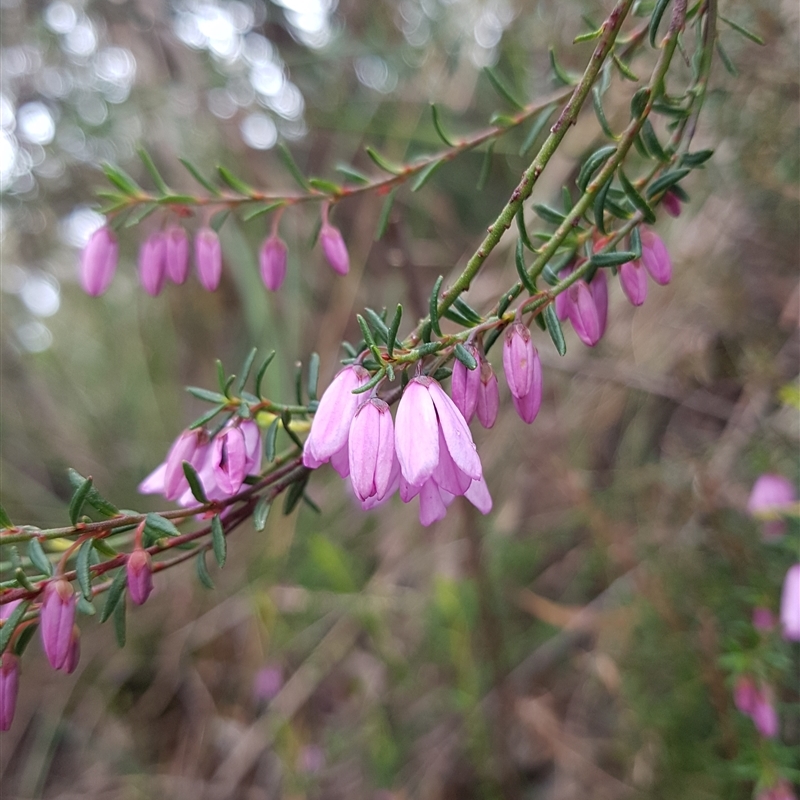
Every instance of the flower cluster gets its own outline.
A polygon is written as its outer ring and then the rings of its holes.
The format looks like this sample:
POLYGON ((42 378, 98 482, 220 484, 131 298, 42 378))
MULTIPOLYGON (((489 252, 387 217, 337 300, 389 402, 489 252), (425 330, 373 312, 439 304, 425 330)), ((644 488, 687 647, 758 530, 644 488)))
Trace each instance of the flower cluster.
MULTIPOLYGON (((138 272, 141 285, 150 296, 158 296, 168 281, 182 285, 189 276, 191 244, 188 233, 181 225, 173 224, 152 234, 140 246, 138 258, 138 272)), ((119 248, 117 236, 107 224, 93 233, 82 253, 80 264, 80 281, 86 293, 95 297, 104 294, 112 282, 118 262, 119 248)), ((220 284, 223 264, 221 243, 217 232, 209 226, 202 226, 195 235, 193 245, 195 270, 200 283, 207 291, 215 291, 220 284)), ((288 248, 274 229, 261 246, 259 253, 260 273, 264 284, 270 291, 279 291, 287 274, 288 248)), ((337 274, 346 275, 349 270, 349 256, 344 240, 339 230, 328 223, 325 212, 319 238, 325 258, 337 274)))
POLYGON ((447 508, 456 496, 465 496, 484 514, 491 510, 491 499, 483 477, 481 463, 466 420, 456 404, 432 377, 418 376, 409 381, 398 406, 396 422, 392 420, 389 406, 378 397, 363 397, 352 392, 366 385, 370 374, 359 365, 351 365, 340 371, 321 399, 304 449, 303 464, 312 469, 329 462, 342 477, 349 477, 356 497, 364 509, 374 508, 398 490, 403 503, 419 497, 421 524, 428 525, 445 517, 447 508))

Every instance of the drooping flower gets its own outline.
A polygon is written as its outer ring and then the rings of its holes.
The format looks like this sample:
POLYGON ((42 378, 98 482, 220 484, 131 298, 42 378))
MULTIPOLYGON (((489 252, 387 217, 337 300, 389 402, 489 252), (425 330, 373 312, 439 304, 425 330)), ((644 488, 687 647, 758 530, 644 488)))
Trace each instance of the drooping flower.
MULTIPOLYGON (((570 318, 571 301, 568 289, 559 293, 555 299, 555 308, 558 319, 563 322, 570 318)), ((573 271, 571 267, 559 271, 558 278, 562 281, 568 277, 573 271)))
POLYGON ((521 322, 516 322, 507 329, 504 342, 503 359, 505 373, 512 396, 512 400, 519 416, 527 423, 532 423, 538 413, 542 398, 542 378, 541 365, 538 353, 532 342, 529 330, 521 322))
POLYGON ((782 589, 780 612, 780 618, 784 639, 800 642, 800 562, 789 568, 785 577, 782 589))
POLYGON ((669 215, 676 218, 681 215, 681 202, 677 195, 669 189, 662 198, 661 204, 669 215))
POLYGON ((91 296, 96 297, 105 293, 113 279, 118 259, 118 242, 115 233, 106 225, 93 232, 81 255, 80 270, 80 277, 82 286, 85 292, 91 296))
POLYGON ((173 500, 185 492, 189 487, 183 468, 183 462, 188 462, 197 468, 195 458, 199 447, 207 442, 205 431, 201 429, 186 430, 176 439, 167 455, 163 483, 163 493, 166 499, 173 500))
POLYGON ((672 275, 672 263, 664 241, 656 234, 643 226, 640 231, 642 248, 641 260, 645 268, 655 282, 664 286, 670 282, 672 275))
POLYGON ((319 236, 320 243, 327 261, 334 271, 341 275, 346 275, 349 271, 349 256, 347 248, 341 233, 338 229, 328 223, 327 218, 325 218, 319 236))
POLYGON ((633 306, 641 306, 644 302, 647 296, 647 274, 640 260, 635 260, 621 265, 618 272, 621 286, 624 293, 633 306))
POLYGON ((378 398, 370 398, 359 406, 352 420, 349 432, 348 445, 350 478, 356 496, 364 503, 372 498, 378 503, 385 498, 390 487, 395 456, 394 427, 388 404, 378 398))
POLYGON ((478 392, 476 408, 476 413, 479 421, 484 428, 491 428, 496 420, 499 407, 499 391, 498 380, 489 362, 481 355, 479 368, 480 372, 480 383, 478 387, 478 392))
POLYGON ((143 548, 138 545, 126 559, 126 569, 128 593, 135 604, 142 605, 146 601, 153 589, 152 570, 152 560, 150 554, 143 548))
POLYGON ((314 469, 330 461, 343 478, 349 473, 349 459, 347 445, 350 426, 359 404, 364 399, 352 391, 369 382, 369 373, 359 365, 350 365, 341 370, 335 377, 321 398, 313 419, 309 435, 305 443, 303 454, 303 462, 306 467, 314 469))
POLYGON ((755 682, 750 676, 739 676, 734 686, 733 696, 736 707, 740 712, 749 716, 751 715, 756 704, 758 692, 755 682))
POLYGON ((243 433, 239 426, 228 426, 216 436, 213 442, 213 460, 212 467, 216 484, 223 491, 228 495, 232 495, 239 491, 247 474, 247 464, 246 445, 243 433))
POLYGON ((569 318, 575 331, 582 342, 588 346, 593 346, 599 342, 603 332, 594 296, 588 284, 580 279, 566 290, 570 297, 569 318))
POLYGON ((0 731, 8 731, 12 723, 16 708, 19 680, 19 664, 18 659, 13 653, 6 651, 0 659, 0 731))
POLYGON ((467 422, 471 421, 476 412, 481 381, 481 363, 482 357, 475 346, 469 344, 464 347, 476 360, 477 365, 476 369, 469 369, 460 359, 455 359, 453 366, 451 392, 453 401, 467 422))
POLYGON ((43 601, 40 613, 40 627, 43 646, 48 659, 54 669, 61 669, 69 656, 72 643, 72 631, 75 619, 76 597, 71 583, 62 577, 48 583, 44 591, 43 601))
POLYGON ((149 236, 140 247, 138 263, 140 283, 147 293, 152 296, 157 296, 162 290, 166 277, 166 239, 160 231, 149 236))
POLYGON ((66 656, 60 670, 70 675, 76 668, 79 662, 80 656, 80 631, 77 625, 73 624, 66 656))
POLYGON ((779 731, 779 721, 777 712, 771 698, 771 694, 765 687, 761 687, 757 692, 753 708, 750 714, 754 724, 760 735, 766 738, 777 738, 779 731))
POLYGON ((285 244, 277 235, 273 233, 263 244, 260 251, 260 270, 262 279, 266 287, 272 291, 279 291, 286 275, 287 267, 287 248, 285 244))
POLYGON ((206 226, 201 228, 195 236, 195 261, 198 277, 202 286, 209 291, 215 291, 218 287, 221 279, 222 263, 221 245, 217 233, 211 228, 206 226))
POLYGON ((188 277, 189 265, 189 242, 187 234, 183 227, 176 225, 171 225, 166 230, 164 235, 165 241, 165 268, 166 274, 170 281, 179 285, 184 283, 188 277))

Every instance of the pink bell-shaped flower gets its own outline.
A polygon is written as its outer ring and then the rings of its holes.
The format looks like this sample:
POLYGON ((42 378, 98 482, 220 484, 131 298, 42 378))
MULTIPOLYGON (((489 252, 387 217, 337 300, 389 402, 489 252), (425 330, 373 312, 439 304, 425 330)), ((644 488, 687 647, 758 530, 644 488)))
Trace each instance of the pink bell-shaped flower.
POLYGON ((800 562, 789 568, 785 577, 782 589, 780 611, 780 618, 784 639, 800 642, 800 562))
POLYGON ((672 275, 672 266, 669 254, 663 241, 658 235, 643 226, 640 231, 642 248, 641 260, 645 268, 655 282, 664 286, 670 282, 672 275))
POLYGON ((150 235, 141 246, 139 252, 139 274, 141 285, 149 295, 156 296, 162 291, 166 277, 166 265, 165 261, 166 251, 166 241, 164 235, 160 232, 150 235))
POLYGON ((72 643, 72 633, 75 617, 76 597, 71 583, 62 578, 49 582, 44 590, 43 599, 40 615, 40 628, 44 650, 53 669, 61 669, 69 656, 72 643))
POLYGON ((492 428, 497 418, 499 406, 499 391, 498 380, 489 362, 481 356, 479 367, 480 371, 480 382, 478 386, 478 393, 476 407, 476 413, 479 421, 484 428, 492 428))
POLYGON ((349 256, 347 248, 341 233, 338 229, 329 224, 326 217, 320 230, 319 239, 326 259, 334 271, 343 276, 349 272, 349 256))
POLYGON ((647 274, 640 260, 636 260, 620 265, 618 273, 621 286, 624 293, 633 306, 641 306, 644 302, 647 296, 647 274))
POLYGON ((165 245, 165 267, 166 275, 172 283, 180 285, 187 280, 189 269, 189 240, 185 229, 178 225, 170 225, 164 233, 165 245))
POLYGON ((469 423, 475 414, 477 406, 479 390, 481 382, 481 357, 475 345, 465 345, 466 348, 476 360, 477 368, 470 370, 461 360, 455 359, 453 366, 451 385, 451 393, 453 401, 465 419, 469 423))
POLYGON ((363 398, 352 392, 369 381, 369 373, 359 365, 350 365, 341 370, 335 377, 321 398, 313 419, 309 435, 304 445, 303 462, 305 466, 314 469, 330 460, 343 478, 349 473, 349 459, 347 445, 350 426, 357 409, 363 398))
POLYGON ((81 255, 80 270, 80 276, 82 287, 87 294, 94 297, 104 294, 110 285, 115 273, 118 259, 118 242, 115 233, 106 225, 93 232, 81 255))
POLYGON ((395 457, 394 427, 389 406, 380 398, 370 398, 359 406, 350 426, 348 443, 350 480, 356 495, 360 501, 365 502, 373 497, 377 503, 386 496, 391 484, 392 470, 395 457))
POLYGON ((183 462, 188 462, 197 468, 194 461, 198 449, 206 440, 205 432, 201 429, 185 430, 172 445, 166 459, 166 467, 164 475, 163 492, 166 499, 171 500, 175 499, 188 489, 188 485, 183 468, 183 462))
POLYGON ((272 291, 278 291, 281 287, 287 273, 287 248, 285 243, 274 233, 262 245, 259 256, 260 260, 260 273, 265 286, 272 291))
POLYGON ((505 334, 503 352, 503 363, 506 376, 511 393, 515 398, 523 397, 529 394, 532 388, 534 373, 534 348, 529 329, 520 322, 515 322, 507 328, 505 334))
POLYGON ((195 263, 199 280, 202 286, 209 291, 215 291, 218 287, 221 279, 222 263, 221 245, 217 234, 211 227, 202 227, 195 236, 195 263))
POLYGON ((246 457, 246 444, 243 432, 238 426, 230 426, 222 430, 213 441, 213 470, 216 483, 223 492, 229 496, 239 491, 247 474, 246 457))
POLYGON ((152 570, 152 560, 150 554, 143 548, 138 545, 126 559, 126 571, 128 592, 133 602, 137 605, 142 605, 146 601, 153 589, 152 570))
POLYGON ((6 651, 0 659, 0 731, 8 731, 11 726, 16 709, 19 681, 19 664, 18 659, 13 653, 6 651))

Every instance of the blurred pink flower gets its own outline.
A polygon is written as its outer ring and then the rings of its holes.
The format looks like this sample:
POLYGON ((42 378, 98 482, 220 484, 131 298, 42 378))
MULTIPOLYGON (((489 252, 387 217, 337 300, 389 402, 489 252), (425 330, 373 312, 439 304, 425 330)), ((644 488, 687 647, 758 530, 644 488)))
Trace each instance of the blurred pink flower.
POLYGON ((681 212, 681 202, 677 195, 669 189, 664 195, 661 201, 661 204, 666 212, 671 216, 677 218, 681 212))
POLYGON ((274 233, 262 245, 259 256, 261 277, 266 287, 272 291, 278 291, 281 287, 285 278, 287 269, 287 245, 274 233))
POLYGON ((253 685, 253 692, 254 698, 258 701, 268 701, 273 699, 279 692, 283 685, 283 673, 281 667, 276 665, 271 665, 260 669, 256 674, 253 685))
POLYGON ((655 282, 664 286, 670 282, 672 275, 672 266, 669 254, 663 240, 656 234, 643 226, 640 230, 642 249, 641 260, 645 268, 655 282))
POLYGON ((222 263, 222 256, 220 240, 216 232, 211 228, 206 226, 201 228, 195 236, 195 263, 199 280, 202 286, 209 291, 215 291, 218 287, 221 279, 222 263))
POLYGON ((6 651, 0 659, 0 731, 9 731, 15 713, 19 681, 19 663, 17 658, 13 653, 6 651))
POLYGON ((186 231, 180 225, 170 225, 165 232, 165 268, 167 277, 175 284, 183 284, 188 277, 189 265, 189 241, 186 231))
MULTIPOLYGON (((747 511, 756 518, 769 516, 787 510, 797 501, 797 494, 793 483, 783 476, 778 474, 766 473, 758 477, 753 486, 747 504, 747 511)), ((764 519, 762 527, 762 532, 766 538, 776 538, 783 535, 786 529, 786 522, 781 519, 764 519)))
POLYGON ((320 242, 327 261, 334 271, 341 275, 346 275, 349 271, 349 255, 344 240, 340 231, 336 228, 328 223, 325 217, 319 236, 320 242))
POLYGON ((765 632, 772 630, 775 625, 775 616, 770 609, 763 607, 754 607, 752 615, 752 623, 755 628, 760 631, 765 632))
POLYGON ((780 618, 784 639, 800 642, 800 562, 789 568, 785 577, 782 589, 780 612, 780 618))
POLYGON ((118 259, 118 243, 116 235, 108 226, 103 226, 92 234, 81 255, 80 272, 81 283, 86 293, 94 297, 102 295, 108 288, 114 276, 118 259))
POLYGON ((152 296, 157 296, 161 291, 164 285, 166 277, 166 239, 160 231, 149 236, 140 247, 138 262, 140 283, 147 293, 152 296))

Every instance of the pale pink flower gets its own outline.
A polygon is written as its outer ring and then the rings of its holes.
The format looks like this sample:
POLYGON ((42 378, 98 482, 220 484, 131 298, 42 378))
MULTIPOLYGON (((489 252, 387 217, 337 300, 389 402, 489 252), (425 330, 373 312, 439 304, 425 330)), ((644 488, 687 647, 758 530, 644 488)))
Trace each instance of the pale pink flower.
POLYGON ((488 429, 494 425, 497 417, 499 406, 499 389, 497 377, 488 361, 481 357, 480 362, 480 382, 478 389, 476 412, 478 419, 482 426, 488 429))
POLYGON ((195 236, 195 263, 199 280, 202 286, 209 291, 215 291, 218 287, 221 279, 222 263, 222 256, 220 240, 216 232, 211 227, 202 227, 195 236))
POLYGON ((780 618, 784 639, 800 642, 800 562, 789 568, 785 577, 782 589, 780 612, 780 618))
POLYGON ((641 306, 644 302, 647 296, 647 274, 640 260, 635 260, 621 265, 618 272, 620 283, 624 293, 633 306, 641 306))
POLYGON ((758 696, 758 690, 754 681, 750 676, 739 676, 734 686, 733 697, 736 708, 742 713, 750 716, 755 708, 758 696))
POLYGON ((336 376, 322 396, 312 422, 310 432, 304 447, 303 462, 306 467, 316 468, 337 456, 337 463, 333 466, 338 466, 349 474, 349 464, 346 468, 339 460, 343 459, 345 464, 349 463, 347 445, 350 426, 358 406, 364 399, 352 391, 369 382, 369 373, 359 365, 350 365, 341 370, 336 376))
POLYGON ((357 410, 350 426, 348 443, 350 479, 356 495, 360 501, 364 502, 374 497, 378 502, 385 497, 390 487, 392 468, 395 456, 394 435, 394 427, 389 406, 380 398, 370 398, 361 404, 357 410))
POLYGON ((451 384, 451 392, 453 401, 468 423, 472 420, 477 408, 479 389, 481 382, 481 365, 482 357, 475 346, 468 344, 466 348, 476 360, 478 366, 470 371, 464 363, 457 359, 454 360, 451 384))
POLYGON ((115 233, 106 225, 93 232, 81 255, 80 272, 81 283, 86 293, 94 297, 102 295, 108 288, 113 279, 118 259, 118 242, 115 233))
MULTIPOLYGON (((782 475, 768 473, 762 475, 755 481, 747 503, 747 511, 756 518, 768 517, 790 509, 797 501, 797 497, 794 484, 782 475)), ((780 537, 786 532, 786 522, 782 519, 767 519, 763 519, 762 528, 763 535, 769 539, 780 537)))
POLYGON ((164 236, 160 231, 149 236, 141 246, 139 252, 138 266, 141 285, 149 295, 156 296, 162 291, 166 277, 166 241, 164 236))
POLYGON ((247 474, 247 463, 246 445, 244 434, 240 428, 235 426, 228 426, 216 436, 213 442, 213 468, 216 485, 228 495, 237 494, 247 474))
POLYGON ((516 398, 524 397, 531 392, 534 376, 534 348, 529 329, 520 322, 515 322, 506 329, 503 350, 503 362, 506 378, 512 395, 516 398))
POLYGON ((771 698, 771 693, 763 687, 757 693, 754 705, 751 714, 753 722, 760 735, 766 738, 777 738, 779 731, 779 721, 777 712, 771 698))
POLYGON ((346 275, 349 271, 349 256, 346 245, 340 231, 336 228, 328 223, 325 218, 319 236, 320 242, 327 261, 334 271, 341 275, 346 275))
POLYGON ((672 266, 669 254, 663 240, 656 234, 643 226, 640 230, 642 249, 641 260, 645 268, 655 282, 664 286, 670 282, 672 275, 672 266))

